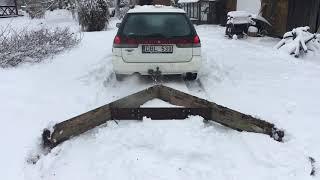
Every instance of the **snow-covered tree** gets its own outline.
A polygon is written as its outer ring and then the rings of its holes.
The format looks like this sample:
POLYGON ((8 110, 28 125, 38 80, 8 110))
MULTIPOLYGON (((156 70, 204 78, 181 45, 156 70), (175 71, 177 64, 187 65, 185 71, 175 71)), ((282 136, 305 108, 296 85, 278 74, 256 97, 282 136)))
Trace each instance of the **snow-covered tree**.
POLYGON ((79 0, 77 5, 78 17, 79 23, 82 28, 83 31, 100 31, 104 29, 109 19, 109 13, 108 4, 106 0, 79 0))
POLYGON ((121 19, 121 18, 125 17, 124 16, 130 8, 129 9, 130 5, 135 5, 136 3, 136 1, 134 0, 116 0, 115 9, 115 16, 121 19))
POLYGON ((304 27, 300 27, 296 28, 291 31, 284 34, 283 38, 276 46, 277 49, 281 49, 286 51, 290 54, 292 54, 296 57, 299 57, 301 54, 306 53, 309 51, 315 51, 320 52, 320 35, 318 34, 313 34, 309 32, 310 28, 308 26, 304 27))

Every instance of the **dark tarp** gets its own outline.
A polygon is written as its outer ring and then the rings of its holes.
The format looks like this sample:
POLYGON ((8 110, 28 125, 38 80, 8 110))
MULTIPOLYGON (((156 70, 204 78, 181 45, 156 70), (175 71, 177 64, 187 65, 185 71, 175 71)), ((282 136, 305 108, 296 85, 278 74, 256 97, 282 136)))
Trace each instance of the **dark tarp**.
POLYGON ((294 28, 302 26, 308 26, 311 28, 311 32, 316 32, 319 27, 320 21, 320 0, 309 0, 305 1, 299 0, 289 0, 288 3, 289 8, 288 9, 288 17, 287 28, 288 30, 292 30, 294 28))

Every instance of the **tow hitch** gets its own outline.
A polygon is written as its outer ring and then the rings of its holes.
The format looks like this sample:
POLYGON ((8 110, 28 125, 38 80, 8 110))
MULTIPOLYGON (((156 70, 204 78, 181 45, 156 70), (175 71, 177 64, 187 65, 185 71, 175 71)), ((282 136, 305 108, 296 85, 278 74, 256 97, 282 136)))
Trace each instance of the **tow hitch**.
POLYGON ((149 69, 148 72, 149 76, 150 74, 152 78, 155 82, 158 82, 162 75, 162 73, 159 69, 159 67, 157 67, 155 71, 153 69, 149 69))

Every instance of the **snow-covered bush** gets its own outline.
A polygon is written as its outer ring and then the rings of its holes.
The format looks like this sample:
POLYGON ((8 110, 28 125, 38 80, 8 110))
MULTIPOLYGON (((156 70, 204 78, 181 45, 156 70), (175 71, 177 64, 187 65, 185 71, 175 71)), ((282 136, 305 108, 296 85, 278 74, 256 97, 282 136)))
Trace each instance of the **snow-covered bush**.
POLYGON ((109 19, 109 13, 108 4, 106 0, 79 0, 78 3, 78 17, 79 23, 82 28, 83 31, 100 31, 104 29, 109 19))
POLYGON ((303 54, 308 52, 309 51, 320 52, 320 35, 318 34, 313 34, 309 32, 310 28, 307 26, 305 27, 300 27, 296 28, 291 31, 284 34, 283 38, 276 46, 277 49, 281 49, 286 51, 291 55, 295 55, 293 56, 298 57, 303 54))
POLYGON ((125 6, 121 8, 119 8, 119 13, 117 17, 121 19, 122 19, 129 10, 131 8, 129 6, 125 6))
POLYGON ((42 28, 38 30, 23 30, 19 31, 9 30, 0 30, 0 67, 4 68, 9 67, 13 67, 25 62, 35 63, 40 61, 46 58, 54 55, 67 49, 76 46, 80 41, 80 37, 72 32, 67 28, 60 28, 52 29, 42 28))

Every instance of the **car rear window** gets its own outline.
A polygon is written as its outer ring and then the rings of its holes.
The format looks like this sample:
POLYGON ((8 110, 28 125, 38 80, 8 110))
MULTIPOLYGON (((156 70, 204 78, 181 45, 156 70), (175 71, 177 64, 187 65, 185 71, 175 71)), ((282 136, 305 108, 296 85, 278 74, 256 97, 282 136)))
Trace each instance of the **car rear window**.
POLYGON ((122 30, 122 35, 129 37, 162 37, 166 38, 175 37, 181 37, 192 36, 193 32, 191 25, 185 14, 178 13, 174 13, 166 14, 162 13, 154 14, 147 13, 143 14, 128 14, 122 30))

